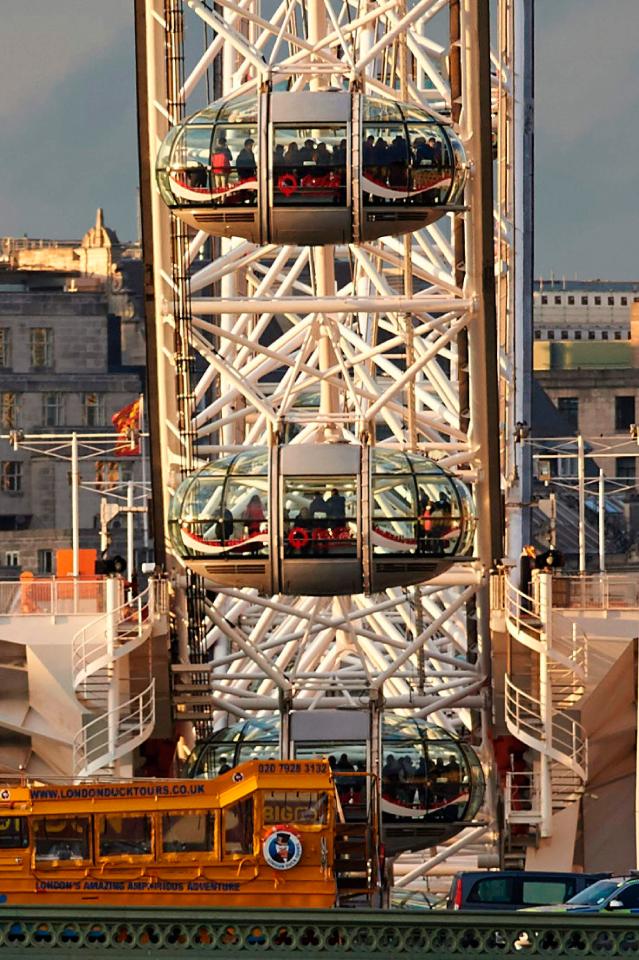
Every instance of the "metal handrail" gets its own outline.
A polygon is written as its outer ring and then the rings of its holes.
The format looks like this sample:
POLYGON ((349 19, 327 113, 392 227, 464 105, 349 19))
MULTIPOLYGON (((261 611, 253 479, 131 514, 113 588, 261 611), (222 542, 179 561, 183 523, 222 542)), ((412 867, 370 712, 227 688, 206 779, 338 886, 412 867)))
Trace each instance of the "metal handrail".
POLYGON ((550 731, 546 732, 541 702, 515 685, 507 674, 505 680, 505 703, 506 721, 512 732, 534 749, 567 766, 580 776, 585 781, 587 777, 587 740, 585 730, 579 722, 563 711, 553 712, 550 722, 550 731))
POLYGON ((150 588, 148 587, 131 602, 125 602, 113 610, 108 612, 84 627, 74 635, 72 642, 72 672, 74 688, 76 688, 92 674, 125 655, 145 640, 148 633, 143 627, 150 626, 149 599, 150 588), (127 636, 126 642, 109 649, 107 635, 111 622, 117 627, 127 624, 135 632, 134 636, 127 636))
POLYGON ((89 776, 112 763, 147 739, 155 724, 155 679, 153 678, 147 687, 138 695, 120 704, 112 710, 100 715, 82 727, 74 739, 73 746, 73 756, 74 772, 77 777, 89 776), (115 718, 115 735, 112 742, 109 741, 110 718, 115 718))
POLYGON ((507 771, 504 795, 504 814, 506 822, 520 820, 528 820, 541 817, 541 798, 539 778, 533 771, 507 771))

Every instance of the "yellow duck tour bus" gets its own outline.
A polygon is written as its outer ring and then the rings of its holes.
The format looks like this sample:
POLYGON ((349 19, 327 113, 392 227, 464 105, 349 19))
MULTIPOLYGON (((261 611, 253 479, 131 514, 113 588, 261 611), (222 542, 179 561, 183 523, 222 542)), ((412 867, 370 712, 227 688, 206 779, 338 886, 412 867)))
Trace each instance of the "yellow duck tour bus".
POLYGON ((333 868, 336 801, 334 785, 327 760, 248 762, 212 780, 150 780, 0 785, 0 904, 87 904, 139 906, 169 906, 332 907, 336 901, 336 885, 333 868))

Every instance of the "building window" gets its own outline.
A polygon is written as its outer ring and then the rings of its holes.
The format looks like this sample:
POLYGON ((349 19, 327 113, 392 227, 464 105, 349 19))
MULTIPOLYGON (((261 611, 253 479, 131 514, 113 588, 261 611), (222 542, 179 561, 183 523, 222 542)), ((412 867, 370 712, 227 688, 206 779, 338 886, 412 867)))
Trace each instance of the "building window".
POLYGON ((562 330, 561 333, 561 339, 563 340, 567 340, 569 339, 569 335, 568 330, 562 330))
POLYGON ((625 456, 616 458, 616 479, 625 480, 634 482, 636 475, 636 461, 634 457, 625 456))
POLYGON ((541 339, 541 331, 539 330, 535 330, 534 333, 534 339, 538 340, 541 339))
POLYGON ((22 492, 22 463, 18 461, 6 461, 1 464, 0 481, 0 489, 6 493, 18 493, 22 492))
POLYGON ((620 431, 629 429, 631 425, 635 423, 635 398, 633 394, 632 396, 615 396, 615 430, 620 431))
POLYGON ((53 572, 53 551, 50 549, 38 549, 37 554, 38 574, 47 574, 51 575, 53 572))
POLYGON ((9 328, 0 328, 0 368, 6 368, 11 366, 11 332, 9 328))
POLYGON ((614 339, 617 340, 621 340, 621 332, 619 331, 615 331, 614 334, 614 339))
POLYGON ((609 337, 608 332, 609 331, 602 331, 601 335, 601 339, 604 340, 608 340, 609 337))
POLYGON ((620 301, 622 306, 627 306, 628 304, 628 299, 626 296, 622 296, 620 301))
POLYGON ((103 426, 105 423, 105 398, 104 394, 93 393, 83 394, 83 424, 87 426, 103 426))
POLYGON ((546 295, 542 295, 541 300, 542 305, 546 305, 548 302, 548 298, 546 295))
POLYGON ((555 305, 561 305, 561 304, 562 301, 561 296, 556 296, 555 295, 554 300, 555 305))
POLYGON ((577 340, 581 340, 582 338, 582 333, 580 330, 576 330, 574 334, 574 339, 577 340))
POLYGON ((554 330, 548 330, 547 333, 547 339, 550 340, 554 340, 554 330))
POLYGON ((575 297, 573 296, 568 296, 568 304, 570 305, 574 305, 575 301, 575 297))
POLYGON ((11 550, 4 553, 5 566, 10 567, 20 567, 20 555, 19 551, 11 550))
POLYGON ((609 296, 607 301, 609 306, 614 306, 614 298, 613 296, 609 296))
POLYGON ((36 368, 49 367, 53 367, 53 330, 50 328, 32 328, 30 332, 31 366, 36 368))
POLYGON ((600 296, 596 296, 595 295, 594 300, 595 305, 601 305, 601 298, 600 296))
POLYGON ((595 340, 596 336, 595 333, 596 332, 591 330, 589 331, 588 332, 588 339, 591 340, 595 340))
POLYGON ((5 429, 14 429, 17 425, 17 410, 16 395, 11 392, 3 392, 0 396, 0 425, 5 429))
POLYGON ((587 306, 588 304, 588 297, 586 296, 581 296, 581 305, 587 306))
POLYGON ((559 397, 557 401, 557 407, 559 412, 571 423, 572 427, 576 430, 578 429, 579 411, 579 401, 577 397, 559 397))
POLYGON ((64 419, 64 394, 56 392, 42 394, 42 424, 45 426, 58 426, 63 425, 64 419))

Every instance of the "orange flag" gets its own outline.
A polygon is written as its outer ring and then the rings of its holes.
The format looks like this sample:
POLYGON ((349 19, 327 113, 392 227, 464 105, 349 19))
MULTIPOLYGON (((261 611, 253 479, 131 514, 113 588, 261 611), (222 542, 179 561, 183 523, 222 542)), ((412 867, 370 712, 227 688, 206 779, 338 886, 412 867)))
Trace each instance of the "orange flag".
POLYGON ((139 435, 141 415, 141 400, 139 396, 136 400, 115 413, 112 417, 112 422, 118 433, 115 448, 115 453, 121 456, 132 456, 140 454, 140 448, 139 435))

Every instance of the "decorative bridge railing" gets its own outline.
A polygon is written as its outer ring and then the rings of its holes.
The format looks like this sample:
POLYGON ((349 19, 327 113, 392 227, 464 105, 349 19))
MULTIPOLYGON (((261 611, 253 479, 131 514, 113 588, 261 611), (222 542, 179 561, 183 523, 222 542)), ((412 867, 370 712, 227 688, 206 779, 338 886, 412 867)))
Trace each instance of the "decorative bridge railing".
POLYGON ((559 914, 410 912, 406 911, 302 910, 244 910, 105 908, 94 905, 75 907, 0 907, 0 955, 7 958, 37 956, 58 957, 111 955, 119 951, 145 956, 181 957, 198 952, 224 960, 242 955, 266 955, 273 959, 298 956, 346 957, 358 960, 374 955, 389 960, 400 957, 439 960, 486 960, 498 957, 550 958, 601 957, 611 958, 635 956, 639 953, 639 924, 636 917, 606 914, 574 917, 559 914))

